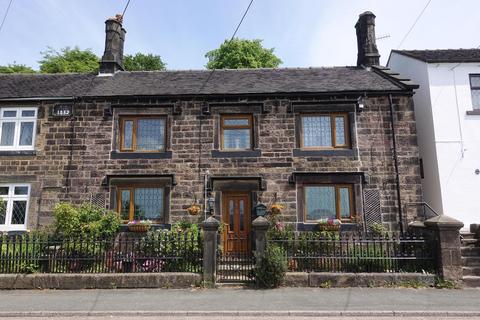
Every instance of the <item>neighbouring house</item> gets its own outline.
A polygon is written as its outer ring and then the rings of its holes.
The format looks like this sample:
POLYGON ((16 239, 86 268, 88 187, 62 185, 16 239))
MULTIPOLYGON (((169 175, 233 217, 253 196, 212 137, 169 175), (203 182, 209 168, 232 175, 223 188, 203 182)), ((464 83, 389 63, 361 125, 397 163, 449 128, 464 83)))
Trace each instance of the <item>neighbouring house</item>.
POLYGON ((390 55, 388 66, 413 80, 420 85, 414 96, 418 138, 423 169, 422 180, 424 199, 438 214, 446 214, 462 221, 466 227, 473 223, 479 223, 480 203, 476 202, 477 191, 480 186, 480 49, 450 49, 446 50, 393 50, 390 55))
POLYGON ((373 223, 382 223, 391 230, 398 230, 422 214, 418 204, 422 198, 416 130, 412 94, 417 86, 390 75, 387 69, 379 66, 379 55, 375 43, 374 16, 370 11, 361 14, 357 23, 358 55, 357 65, 349 67, 179 71, 125 72, 122 65, 125 31, 118 20, 106 20, 106 43, 99 74, 70 74, 0 75, 0 197, 6 205, 0 215, 0 231, 18 231, 37 228, 51 223, 53 205, 59 201, 90 202, 118 212, 124 221, 139 219, 150 220, 160 227, 181 220, 199 221, 199 217, 190 216, 186 209, 196 202, 202 207, 201 216, 213 213, 235 237, 250 238, 251 221, 257 217, 257 205, 262 203, 269 207, 275 202, 283 205, 282 219, 295 225, 298 230, 310 230, 316 227, 319 219, 338 218, 348 225, 367 227, 373 223))

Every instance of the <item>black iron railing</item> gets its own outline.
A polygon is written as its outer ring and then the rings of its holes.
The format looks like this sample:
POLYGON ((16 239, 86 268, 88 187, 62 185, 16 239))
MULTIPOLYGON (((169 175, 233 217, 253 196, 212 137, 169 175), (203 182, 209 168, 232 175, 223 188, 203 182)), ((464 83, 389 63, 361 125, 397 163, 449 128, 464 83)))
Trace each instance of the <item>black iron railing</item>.
POLYGON ((0 273, 29 273, 33 272, 54 273, 127 273, 150 272, 202 272, 203 244, 200 232, 154 232, 145 235, 131 234, 123 234, 113 238, 82 237, 66 238, 48 235, 30 235, 32 234, 0 237, 0 273))
POLYGON ((309 232, 303 232, 298 234, 268 240, 268 245, 278 245, 283 249, 287 258, 289 271, 318 272, 435 272, 435 266, 432 243, 422 236, 393 233, 382 235, 376 235, 367 233, 309 232))
POLYGON ((247 236, 237 236, 230 234, 222 234, 222 241, 217 249, 217 263, 216 270, 217 276, 216 281, 222 283, 228 283, 241 282, 243 283, 253 281, 252 269, 254 266, 255 262, 251 246, 251 238, 247 236))

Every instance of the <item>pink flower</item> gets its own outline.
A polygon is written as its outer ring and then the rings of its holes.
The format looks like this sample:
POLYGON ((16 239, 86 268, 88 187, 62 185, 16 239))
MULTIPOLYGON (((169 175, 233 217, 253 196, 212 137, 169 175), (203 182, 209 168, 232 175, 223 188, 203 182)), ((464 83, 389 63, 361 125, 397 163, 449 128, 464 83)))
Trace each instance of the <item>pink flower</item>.
POLYGON ((275 229, 278 231, 283 231, 285 226, 284 227, 284 223, 282 222, 276 222, 275 225, 275 229))

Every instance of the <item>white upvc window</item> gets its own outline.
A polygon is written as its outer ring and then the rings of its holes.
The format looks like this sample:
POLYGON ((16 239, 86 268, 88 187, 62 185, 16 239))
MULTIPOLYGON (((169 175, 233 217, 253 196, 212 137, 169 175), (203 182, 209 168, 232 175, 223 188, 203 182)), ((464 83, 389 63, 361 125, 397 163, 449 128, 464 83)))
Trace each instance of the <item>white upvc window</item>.
POLYGON ((31 186, 28 184, 0 184, 0 231, 23 231, 27 229, 27 221, 31 186))
POLYGON ((37 108, 28 107, 14 108, 6 107, 8 108, 0 108, 0 150, 34 150, 36 128, 37 112, 37 108))

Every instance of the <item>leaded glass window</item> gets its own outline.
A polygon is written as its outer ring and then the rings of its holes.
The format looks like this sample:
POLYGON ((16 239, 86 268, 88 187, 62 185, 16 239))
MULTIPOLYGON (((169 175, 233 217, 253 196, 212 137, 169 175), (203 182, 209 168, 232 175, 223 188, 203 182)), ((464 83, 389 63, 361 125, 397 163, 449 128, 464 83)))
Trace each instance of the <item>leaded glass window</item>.
POLYGON ((164 203, 165 195, 164 188, 158 187, 119 187, 117 211, 119 212, 121 219, 125 221, 142 220, 148 220, 156 222, 163 222, 164 218, 164 203))
POLYGON ((0 231, 17 231, 26 230, 30 189, 30 185, 0 185, 0 231))
POLYGON ((252 149, 252 117, 249 115, 225 115, 221 117, 221 146, 223 150, 245 150, 252 149))
POLYGON ((121 118, 121 135, 120 137, 121 151, 160 152, 165 150, 166 136, 166 118, 157 118, 153 117, 147 118, 134 117, 130 118, 126 118, 121 118))
POLYGON ((0 150, 34 150, 34 143, 36 123, 36 116, 37 112, 36 108, 0 108, 0 150))
POLYGON ((480 109, 480 75, 470 75, 470 85, 471 89, 472 105, 473 109, 480 109))
POLYGON ((324 184, 320 185, 310 185, 304 187, 304 200, 305 221, 317 221, 321 219, 340 219, 344 220, 353 218, 353 189, 352 185, 333 185, 324 184))
POLYGON ((348 124, 347 120, 348 118, 346 114, 323 114, 319 115, 301 115, 301 147, 307 149, 344 148, 349 148, 348 142, 349 140, 348 133, 348 124))

